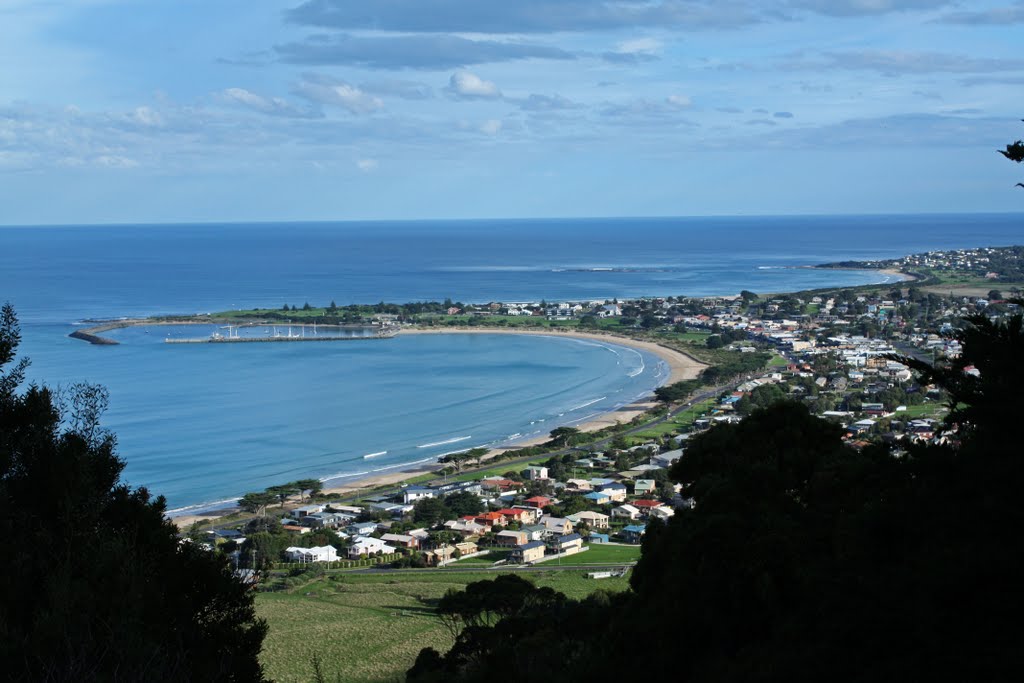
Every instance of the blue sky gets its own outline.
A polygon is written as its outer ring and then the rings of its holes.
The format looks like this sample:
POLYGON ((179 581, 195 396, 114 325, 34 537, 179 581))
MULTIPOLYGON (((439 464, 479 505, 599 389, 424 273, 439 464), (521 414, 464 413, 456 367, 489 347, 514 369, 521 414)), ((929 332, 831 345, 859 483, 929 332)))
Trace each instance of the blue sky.
POLYGON ((994 152, 1024 134, 1024 50, 1024 2, 947 2, 943 0, 402 0, 135 0, 3 0, 0 5, 0 216, 1 224, 495 217, 1018 211, 1024 206, 1023 171, 994 152))

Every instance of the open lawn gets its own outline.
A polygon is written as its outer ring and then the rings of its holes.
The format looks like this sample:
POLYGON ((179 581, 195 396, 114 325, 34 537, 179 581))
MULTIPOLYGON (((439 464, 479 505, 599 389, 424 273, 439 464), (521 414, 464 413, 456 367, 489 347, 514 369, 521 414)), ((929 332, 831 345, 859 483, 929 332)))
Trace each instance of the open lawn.
POLYGON ((624 545, 590 544, 588 551, 572 556, 568 561, 577 564, 597 564, 624 563, 638 561, 642 548, 638 545, 624 545))
MULTIPOLYGON (((451 638, 432 612, 434 604, 449 589, 460 589, 468 583, 497 576, 495 572, 451 572, 424 570, 416 572, 389 574, 357 574, 341 572, 288 592, 258 594, 256 603, 258 615, 267 620, 270 627, 262 655, 268 676, 280 683, 313 681, 312 656, 319 655, 327 680, 370 682, 401 681, 422 647, 431 646, 443 651, 451 646, 451 638)), ((581 598, 598 589, 617 591, 626 590, 629 584, 625 578, 588 580, 584 571, 552 571, 522 574, 542 586, 549 586, 573 598, 581 598)))
POLYGON ((944 403, 935 401, 907 406, 907 410, 896 413, 896 419, 920 419, 924 418, 941 419, 945 416, 948 411, 944 403))
POLYGON ((643 430, 626 438, 630 445, 643 443, 653 438, 657 438, 669 434, 680 433, 686 431, 692 426, 693 422, 707 412, 711 407, 717 403, 717 399, 707 399, 678 414, 671 419, 643 430))

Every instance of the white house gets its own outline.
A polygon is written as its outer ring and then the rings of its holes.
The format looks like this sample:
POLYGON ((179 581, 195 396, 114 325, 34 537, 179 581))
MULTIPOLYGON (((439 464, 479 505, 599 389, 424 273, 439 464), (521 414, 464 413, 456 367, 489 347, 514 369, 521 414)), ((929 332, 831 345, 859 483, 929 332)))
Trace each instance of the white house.
POLYGON ((627 504, 612 509, 611 516, 615 518, 623 518, 631 520, 639 519, 640 515, 640 510, 631 505, 627 504))
POLYGON ((396 552, 397 548, 386 544, 383 540, 371 537, 361 537, 356 539, 348 549, 348 555, 350 559, 357 559, 362 555, 368 555, 388 554, 396 552))
POLYGON ((663 521, 666 521, 676 513, 673 508, 666 506, 659 506, 661 507, 652 508, 649 512, 649 516, 653 518, 657 518, 663 521))
POLYGON ((298 562, 328 562, 335 561, 339 559, 336 549, 332 546, 324 546, 307 548, 295 547, 290 547, 286 549, 285 553, 289 561, 298 562))

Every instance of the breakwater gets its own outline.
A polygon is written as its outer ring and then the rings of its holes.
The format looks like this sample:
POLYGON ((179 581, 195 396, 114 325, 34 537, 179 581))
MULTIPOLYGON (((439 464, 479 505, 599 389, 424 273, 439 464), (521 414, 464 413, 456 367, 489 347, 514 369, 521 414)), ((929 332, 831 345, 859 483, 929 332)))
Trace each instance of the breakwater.
POLYGON ((206 338, 192 338, 180 339, 168 338, 163 341, 170 344, 196 344, 219 343, 256 343, 279 342, 303 342, 387 339, 392 338, 398 334, 397 330, 393 331, 379 331, 372 335, 357 336, 353 335, 343 336, 332 335, 310 336, 272 336, 234 337, 217 336, 206 338))

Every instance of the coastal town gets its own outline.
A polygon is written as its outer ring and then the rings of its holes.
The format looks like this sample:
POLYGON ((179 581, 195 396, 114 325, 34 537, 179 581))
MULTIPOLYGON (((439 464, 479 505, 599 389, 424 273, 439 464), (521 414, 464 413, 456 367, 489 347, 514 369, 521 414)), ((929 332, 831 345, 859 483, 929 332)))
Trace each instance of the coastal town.
MULTIPOLYGON (((448 305, 440 316, 417 320, 420 325, 509 326, 512 320, 538 319, 556 328, 568 324, 624 333, 694 355, 708 365, 699 377, 662 387, 655 393, 662 406, 624 425, 590 435, 572 427, 556 428, 547 444, 494 455, 483 449, 444 456, 437 470, 410 483, 343 496, 323 494, 316 479, 246 496, 241 506, 256 516, 234 526, 194 527, 185 537, 231 556, 240 570, 255 572, 271 587, 289 567, 318 565, 348 567, 375 565, 410 568, 471 566, 511 569, 556 561, 579 565, 594 548, 637 547, 651 523, 663 522, 693 504, 670 479, 669 470, 696 436, 780 400, 799 401, 813 414, 837 424, 853 449, 880 443, 897 454, 910 443, 945 443, 956 438, 955 426, 944 424, 947 396, 912 367, 916 361, 949 363, 957 360, 961 346, 954 333, 964 316, 981 313, 995 320, 1020 311, 1015 296, 1019 249, 940 252, 900 260, 908 279, 886 285, 762 297, 747 291, 736 297, 658 298, 619 301, 516 304, 448 305), (992 287, 985 295, 940 294, 934 272, 920 273, 925 266, 961 276, 968 267, 992 287)), ((616 555, 607 562, 626 569, 638 551, 616 555)), ((399 314, 374 313, 395 325, 408 324, 399 314)), ((609 575, 601 560, 589 572, 596 577, 609 575)), ((856 264, 891 269, 896 263, 856 264)))

